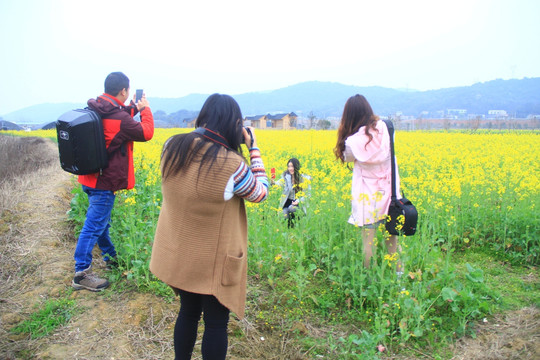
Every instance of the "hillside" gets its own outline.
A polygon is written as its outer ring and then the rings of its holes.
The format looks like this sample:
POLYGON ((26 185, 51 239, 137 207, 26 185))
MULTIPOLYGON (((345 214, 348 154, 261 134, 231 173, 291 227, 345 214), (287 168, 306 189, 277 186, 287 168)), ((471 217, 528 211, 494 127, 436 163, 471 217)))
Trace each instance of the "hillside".
MULTIPOLYGON (((486 115, 489 110, 505 110, 511 117, 524 118, 531 114, 540 114, 540 78, 526 78, 518 80, 495 80, 464 87, 457 87, 425 91, 407 91, 373 86, 369 87, 361 87, 329 82, 306 82, 266 92, 256 92, 234 95, 245 116, 256 115, 278 112, 294 112, 305 118, 311 111, 318 118, 340 117, 347 97, 358 93, 366 96, 376 113, 384 116, 401 112, 405 115, 431 117, 436 117, 448 109, 466 109, 468 114, 477 114, 486 115)), ((60 114, 71 109, 83 106, 83 104, 71 103, 47 104, 36 105, 4 115, 3 119, 19 124, 45 124, 56 120, 60 114)), ((179 98, 149 98, 152 110, 168 114, 176 113, 181 110, 198 111, 209 94, 192 94, 179 98)))
POLYGON ((80 103, 48 103, 35 105, 18 110, 2 116, 3 119, 18 124, 45 124, 57 120, 60 115, 70 110, 77 108, 81 108, 86 106, 86 102, 82 102, 80 103))

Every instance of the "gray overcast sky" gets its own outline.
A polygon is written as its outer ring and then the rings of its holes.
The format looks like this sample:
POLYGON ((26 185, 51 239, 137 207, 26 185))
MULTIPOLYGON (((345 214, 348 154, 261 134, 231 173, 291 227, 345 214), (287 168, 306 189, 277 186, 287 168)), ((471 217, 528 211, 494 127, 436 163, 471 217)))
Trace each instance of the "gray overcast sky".
POLYGON ((122 71, 130 77, 132 90, 143 87, 148 97, 179 97, 192 93, 225 93, 233 95, 248 92, 270 90, 312 80, 337 82, 360 86, 378 86, 424 90, 469 85, 490 80, 540 76, 540 0, 407 0, 325 0, 281 0, 263 1, 253 0, 125 1, 103 0, 84 1, 72 0, 0 0, 0 116, 28 106, 49 102, 83 102, 102 93, 105 75, 113 71, 122 71))

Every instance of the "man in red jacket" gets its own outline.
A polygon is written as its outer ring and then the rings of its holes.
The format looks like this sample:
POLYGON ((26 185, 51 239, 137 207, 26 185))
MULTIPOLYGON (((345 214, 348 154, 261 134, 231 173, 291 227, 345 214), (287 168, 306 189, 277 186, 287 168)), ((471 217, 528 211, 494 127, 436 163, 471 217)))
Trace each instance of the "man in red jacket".
POLYGON ((122 189, 130 189, 134 187, 135 183, 133 160, 133 141, 148 141, 153 137, 154 129, 153 116, 145 95, 135 104, 135 96, 128 106, 123 105, 128 100, 130 90, 128 77, 120 72, 113 72, 106 77, 105 84, 105 93, 97 98, 88 100, 88 106, 101 115, 109 160, 109 166, 98 173, 78 176, 78 180, 82 185, 82 189, 88 196, 89 204, 84 225, 79 236, 74 256, 75 262, 75 274, 72 285, 75 289, 85 289, 93 291, 99 291, 104 289, 110 284, 107 280, 99 277, 91 271, 92 259, 92 251, 96 243, 100 248, 105 262, 112 265, 116 263, 116 250, 109 236, 110 218, 115 199, 115 191, 122 189), (132 117, 140 111, 141 122, 135 121, 132 117))

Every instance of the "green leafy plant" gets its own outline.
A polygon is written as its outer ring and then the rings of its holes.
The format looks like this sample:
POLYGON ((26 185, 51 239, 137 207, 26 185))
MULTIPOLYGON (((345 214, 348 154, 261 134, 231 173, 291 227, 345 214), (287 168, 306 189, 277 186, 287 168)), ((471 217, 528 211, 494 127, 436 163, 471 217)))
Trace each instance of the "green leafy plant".
MULTIPOLYGON (((364 269, 361 230, 346 223, 350 213, 350 171, 337 165, 328 149, 334 145, 334 134, 321 135, 320 144, 307 150, 288 148, 314 143, 302 137, 314 135, 309 132, 260 132, 259 142, 262 149, 270 149, 263 161, 268 168, 289 157, 293 149, 312 179, 307 214, 300 214, 294 228, 288 228, 278 207, 281 188, 271 185, 267 201, 256 205, 246 203, 248 215, 248 275, 258 288, 248 293, 248 305, 256 308, 257 325, 266 332, 292 328, 295 321, 305 319, 344 328, 344 334, 330 334, 324 338, 305 340, 306 336, 293 333, 306 347, 305 351, 331 358, 358 358, 360 353, 378 355, 375 346, 383 345, 390 352, 408 348, 437 348, 462 335, 474 335, 474 322, 490 315, 501 304, 501 298, 486 273, 487 263, 477 260, 469 263, 458 260, 478 252, 517 266, 536 266, 540 258, 540 217, 535 209, 539 195, 536 181, 535 133, 512 134, 499 132, 451 133, 402 133, 396 147, 400 163, 400 175, 409 199, 418 207, 419 220, 417 235, 410 237, 399 236, 400 250, 396 256, 387 256, 384 232, 379 231, 372 266, 364 269), (513 156, 501 157, 484 149, 495 142, 513 156), (512 150, 518 144, 528 144, 533 152, 521 152, 512 150), (277 135, 285 139, 287 151, 280 149, 277 135), (404 274, 397 276, 397 262, 403 264, 404 274), (252 296, 262 289, 266 292, 263 298, 252 296)), ((143 143, 137 150, 144 155, 135 159, 137 184, 134 190, 118 193, 112 219, 111 232, 119 253, 119 269, 111 275, 113 279, 135 285, 141 290, 154 292, 170 297, 170 289, 154 277, 148 269, 153 238, 161 203, 158 162, 159 152, 151 159, 142 148, 151 144, 143 143)), ((79 225, 84 221, 86 195, 76 189, 70 216, 79 225)))

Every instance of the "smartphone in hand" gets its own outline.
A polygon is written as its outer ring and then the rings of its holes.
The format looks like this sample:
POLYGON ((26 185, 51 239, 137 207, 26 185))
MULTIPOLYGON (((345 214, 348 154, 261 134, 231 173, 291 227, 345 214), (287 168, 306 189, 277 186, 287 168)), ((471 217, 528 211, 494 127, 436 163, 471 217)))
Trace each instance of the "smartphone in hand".
POLYGON ((136 104, 142 99, 143 93, 143 89, 137 89, 136 91, 136 95, 135 104, 136 104))
POLYGON ((271 168, 271 179, 275 179, 276 174, 276 170, 275 168, 271 168))

